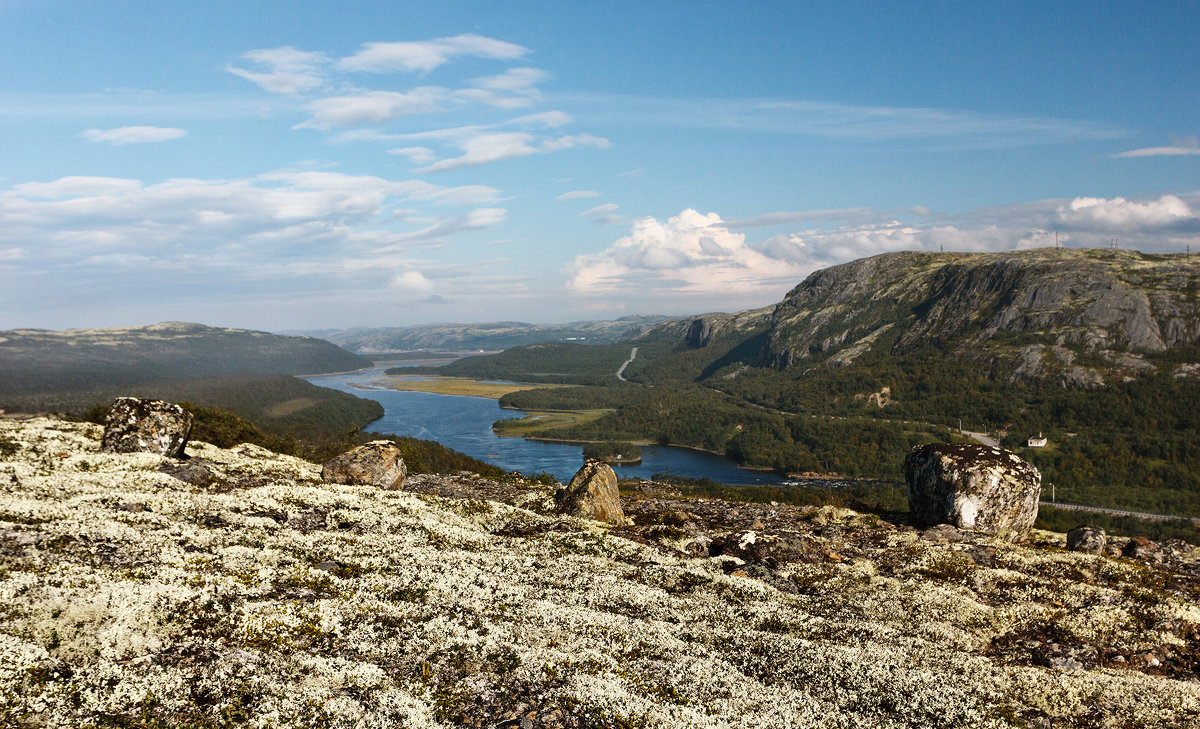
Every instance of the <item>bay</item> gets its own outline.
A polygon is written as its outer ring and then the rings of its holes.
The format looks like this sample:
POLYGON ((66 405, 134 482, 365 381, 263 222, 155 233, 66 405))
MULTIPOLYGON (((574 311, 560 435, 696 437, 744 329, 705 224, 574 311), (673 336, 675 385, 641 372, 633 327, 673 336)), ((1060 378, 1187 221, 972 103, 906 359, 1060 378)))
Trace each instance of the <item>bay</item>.
MULTIPOLYGON (((437 441, 445 446, 505 469, 530 474, 546 472, 565 484, 583 464, 582 445, 551 443, 495 435, 490 426, 498 419, 524 417, 525 413, 500 407, 497 401, 486 398, 392 390, 377 384, 384 379, 382 366, 357 372, 305 377, 310 383, 378 401, 384 407, 385 416, 366 426, 365 430, 437 441)), ((642 446, 643 462, 637 465, 613 465, 620 478, 648 478, 658 472, 690 478, 708 478, 721 483, 741 485, 782 485, 785 479, 774 473, 741 469, 731 459, 703 452, 668 446, 642 446)))

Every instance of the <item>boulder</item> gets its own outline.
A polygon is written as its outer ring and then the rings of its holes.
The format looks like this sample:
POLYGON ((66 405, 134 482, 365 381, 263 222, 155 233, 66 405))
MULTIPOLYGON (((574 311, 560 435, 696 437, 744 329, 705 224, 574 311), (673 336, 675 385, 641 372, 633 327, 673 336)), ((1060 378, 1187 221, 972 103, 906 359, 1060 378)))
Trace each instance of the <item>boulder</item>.
POLYGON ((1104 554, 1107 543, 1107 535, 1103 528, 1093 525, 1082 525, 1070 530, 1066 536, 1066 546, 1068 550, 1092 554, 1104 554))
POLYGON ((101 451, 123 453, 146 452, 155 453, 170 457, 183 457, 193 419, 191 414, 179 406, 165 401, 144 399, 133 397, 120 397, 115 400, 107 413, 101 451))
POLYGON ((555 495, 556 510, 560 513, 621 525, 626 522, 620 500, 616 475, 610 466, 601 461, 589 459, 575 475, 567 486, 558 490, 555 495))
POLYGON ((1122 548, 1121 556, 1146 563, 1160 563, 1164 560, 1161 547, 1153 541, 1143 536, 1138 535, 1130 538, 1122 548))
POLYGON ((389 490, 401 489, 405 483, 407 471, 400 449, 393 442, 386 440, 370 442, 352 449, 326 462, 322 469, 322 480, 328 483, 370 485, 389 490))
POLYGON ((984 445, 932 443, 912 448, 904 462, 911 514, 919 527, 948 523, 959 529, 976 531, 1014 541, 1027 535, 1037 517, 1042 477, 1035 467, 1010 452, 984 445))

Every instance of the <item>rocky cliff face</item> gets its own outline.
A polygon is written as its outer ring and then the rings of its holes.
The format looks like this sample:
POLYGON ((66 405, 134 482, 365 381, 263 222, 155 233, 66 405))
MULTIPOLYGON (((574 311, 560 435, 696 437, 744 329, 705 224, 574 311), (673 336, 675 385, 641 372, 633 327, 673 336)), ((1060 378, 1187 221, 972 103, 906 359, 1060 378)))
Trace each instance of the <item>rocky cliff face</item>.
POLYGON ((884 327, 896 327, 888 341, 893 353, 901 354, 931 343, 948 353, 1004 366, 1012 379, 1058 379, 1062 384, 1092 386, 1119 377, 1133 376, 1155 369, 1141 354, 1200 345, 1200 258, 1109 250, 1042 249, 1031 251, 978 254, 895 253, 872 257, 816 272, 789 293, 773 312, 764 358, 776 368, 832 360, 831 364, 845 365, 838 352, 872 341, 884 327), (1093 363, 1081 368, 1075 361, 1081 352, 1093 363))

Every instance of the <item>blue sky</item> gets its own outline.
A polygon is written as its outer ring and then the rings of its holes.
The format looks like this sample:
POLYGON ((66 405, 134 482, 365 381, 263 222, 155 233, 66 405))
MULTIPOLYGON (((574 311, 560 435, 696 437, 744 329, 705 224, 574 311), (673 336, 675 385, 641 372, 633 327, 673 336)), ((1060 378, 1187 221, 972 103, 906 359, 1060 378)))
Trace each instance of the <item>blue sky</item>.
POLYGON ((646 313, 684 314, 770 305, 815 269, 890 250, 1009 250, 1050 245, 1123 247, 1171 253, 1200 247, 1200 63, 1196 52, 1200 5, 1194 2, 816 3, 776 2, 337 2, 0 0, 0 328, 132 325, 170 319, 273 330, 507 320, 558 322, 646 313))

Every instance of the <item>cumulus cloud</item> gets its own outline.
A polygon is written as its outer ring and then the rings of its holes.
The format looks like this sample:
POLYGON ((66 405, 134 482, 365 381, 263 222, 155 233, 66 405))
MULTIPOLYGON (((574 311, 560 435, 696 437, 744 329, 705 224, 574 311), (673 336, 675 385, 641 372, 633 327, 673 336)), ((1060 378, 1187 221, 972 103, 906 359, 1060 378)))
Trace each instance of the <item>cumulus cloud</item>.
POLYGON ((431 295, 435 289, 435 284, 418 271, 414 270, 408 270, 393 276, 388 283, 390 287, 406 294, 422 297, 431 295))
POLYGON ((528 54, 530 50, 516 44, 473 34, 464 34, 425 41, 367 43, 356 53, 337 62, 338 67, 345 70, 381 73, 396 71, 413 72, 429 72, 456 57, 472 57, 502 60, 513 60, 528 54))
POLYGON ((1120 197, 1109 199, 1085 197, 1076 198, 1068 204, 1058 207, 1058 218, 1065 226, 1083 230, 1116 232, 1143 231, 1150 229, 1168 229, 1195 222, 1197 217, 1188 204, 1175 195, 1164 195, 1156 200, 1130 201, 1120 197))
POLYGON ((570 200, 592 198, 600 196, 599 192, 591 190, 575 190, 573 191, 569 191, 557 196, 556 200, 570 200))
POLYGON ((185 129, 147 126, 126 126, 106 130, 92 129, 85 130, 80 136, 90 141, 118 146, 130 144, 163 142, 184 137, 187 133, 185 129))
POLYGON ((634 221, 630 235, 621 238, 603 252, 578 256, 568 268, 568 289, 589 295, 611 295, 631 288, 642 289, 648 286, 661 286, 680 294, 748 293, 768 283, 779 285, 781 278, 790 281, 806 272, 803 267, 769 256, 747 244, 744 235, 730 231, 718 214, 705 214, 689 209, 663 222, 649 217, 634 221))
POLYGON ((233 66, 226 67, 226 71, 249 81, 269 92, 283 94, 300 94, 320 88, 325 82, 322 67, 328 63, 328 57, 323 53, 301 51, 289 46, 270 49, 256 49, 243 54, 242 58, 254 62, 266 70, 260 71, 253 71, 233 66))

